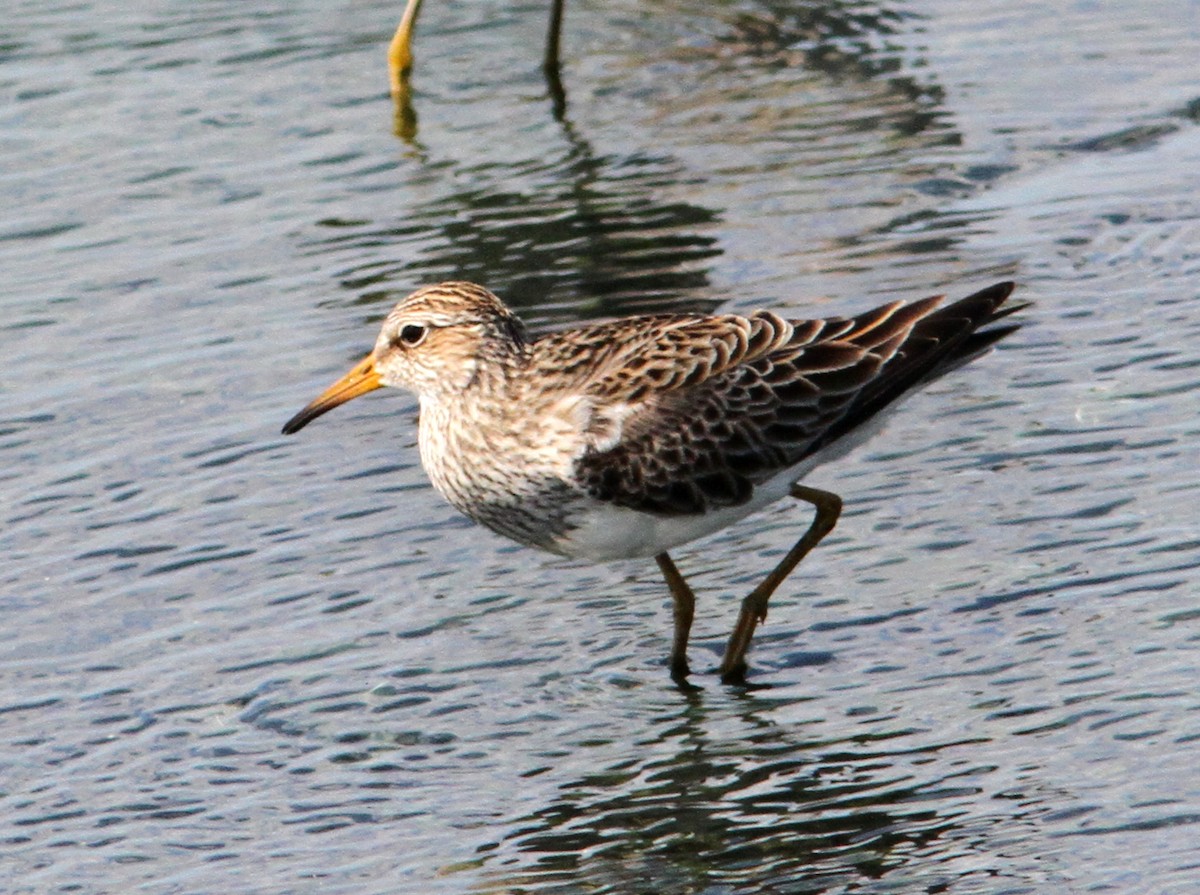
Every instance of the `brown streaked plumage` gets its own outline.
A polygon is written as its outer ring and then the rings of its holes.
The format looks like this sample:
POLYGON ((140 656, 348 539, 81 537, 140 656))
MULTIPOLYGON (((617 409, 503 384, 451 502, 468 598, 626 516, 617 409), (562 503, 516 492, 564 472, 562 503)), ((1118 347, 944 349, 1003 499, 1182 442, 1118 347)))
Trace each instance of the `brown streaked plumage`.
POLYGON ((946 306, 941 297, 886 304, 852 318, 788 320, 766 310, 744 315, 659 315, 624 318, 530 338, 519 320, 490 291, 469 283, 452 282, 419 289, 392 309, 369 356, 290 420, 282 430, 289 435, 341 402, 384 385, 409 388, 420 397, 419 443, 422 462, 435 486, 458 510, 510 539, 567 556, 601 560, 654 555, 675 601, 675 632, 670 665, 677 680, 688 674, 686 648, 695 598, 666 551, 721 529, 787 494, 814 504, 817 516, 795 547, 745 600, 720 669, 725 680, 742 680, 749 641, 772 593, 809 550, 835 525, 842 504, 838 496, 796 483, 814 467, 862 441, 883 410, 916 387, 972 359, 1017 328, 1016 324, 989 326, 1024 306, 1005 304, 1014 284, 997 284, 946 306))

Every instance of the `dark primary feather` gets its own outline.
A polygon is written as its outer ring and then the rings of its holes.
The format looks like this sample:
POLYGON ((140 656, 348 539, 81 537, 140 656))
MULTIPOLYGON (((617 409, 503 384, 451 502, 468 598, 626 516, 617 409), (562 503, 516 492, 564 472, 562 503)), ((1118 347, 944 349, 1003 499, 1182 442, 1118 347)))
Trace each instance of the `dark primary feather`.
POLYGON ((694 513, 747 502, 757 486, 855 429, 909 390, 978 356, 1019 325, 981 329, 1024 306, 1003 306, 1014 286, 1003 282, 943 307, 941 297, 884 305, 852 318, 786 321, 766 311, 746 317, 648 317, 635 340, 616 341, 603 323, 593 329, 596 348, 620 360, 613 373, 592 383, 588 391, 599 400, 593 427, 597 445, 619 430, 618 444, 583 454, 576 469, 590 496, 630 508, 669 515, 694 513), (605 404, 613 405, 613 416, 605 415, 605 404))

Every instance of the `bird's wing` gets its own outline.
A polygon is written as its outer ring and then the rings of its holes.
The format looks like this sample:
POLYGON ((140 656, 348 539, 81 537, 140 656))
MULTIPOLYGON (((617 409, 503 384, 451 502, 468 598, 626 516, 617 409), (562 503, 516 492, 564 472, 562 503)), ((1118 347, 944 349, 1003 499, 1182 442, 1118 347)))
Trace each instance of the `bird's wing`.
POLYGON ((1015 309, 999 309, 1012 285, 1004 283, 942 308, 940 296, 909 303, 892 302, 853 318, 788 321, 768 311, 742 316, 642 318, 632 330, 628 321, 591 328, 606 359, 598 370, 593 356, 584 390, 589 399, 589 448, 576 459, 575 474, 592 497, 627 507, 670 515, 696 513, 749 501, 755 487, 851 430, 917 384, 974 357, 1015 327, 975 330, 1015 309))

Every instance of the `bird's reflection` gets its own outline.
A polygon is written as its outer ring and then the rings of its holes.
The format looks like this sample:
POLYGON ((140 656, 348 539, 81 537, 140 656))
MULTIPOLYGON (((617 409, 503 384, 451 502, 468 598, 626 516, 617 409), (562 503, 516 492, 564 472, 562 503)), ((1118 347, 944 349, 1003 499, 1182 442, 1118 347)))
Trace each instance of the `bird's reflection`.
POLYGON ((778 723, 778 703, 745 694, 732 706, 722 694, 710 706, 704 692, 696 689, 644 725, 658 734, 630 746, 628 758, 560 786, 558 798, 541 810, 512 822, 515 831, 506 839, 480 848, 485 863, 519 864, 522 869, 497 871, 477 891, 515 891, 576 882, 560 891, 663 892, 707 891, 708 886, 724 884, 733 892, 770 880, 770 887, 752 891, 822 891, 882 877, 904 865, 908 854, 925 850, 957 829, 952 796, 966 794, 961 783, 948 784, 962 769, 946 768, 915 776, 913 766, 939 767, 938 752, 957 743, 926 743, 916 748, 903 730, 887 728, 886 720, 864 723, 865 731, 825 739, 825 726, 816 721, 811 728, 778 723))

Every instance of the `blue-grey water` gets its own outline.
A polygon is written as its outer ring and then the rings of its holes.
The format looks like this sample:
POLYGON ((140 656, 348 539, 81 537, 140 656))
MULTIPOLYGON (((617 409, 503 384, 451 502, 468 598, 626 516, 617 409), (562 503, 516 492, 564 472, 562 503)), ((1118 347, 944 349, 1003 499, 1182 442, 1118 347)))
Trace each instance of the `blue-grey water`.
POLYGON ((546 2, 428 0, 419 25, 410 109, 394 114, 382 59, 398 2, 28 2, 6 4, 0 35, 0 885, 4 893, 697 893, 1197 893, 1200 879, 1200 4, 1183 0, 1131 3, 568 0, 561 116, 539 68, 546 2), (697 692, 680 692, 665 674, 671 607, 652 562, 579 565, 514 546, 466 523, 431 490, 418 462, 410 396, 372 394, 286 439, 280 424, 371 346, 380 316, 414 286, 455 276, 484 281, 538 326, 651 309, 778 309, 796 316, 854 312, 884 301, 1019 280, 1029 325, 993 353, 910 400, 878 439, 808 480, 846 498, 842 523, 778 593, 751 655, 753 689, 723 688, 711 674, 743 593, 808 524, 807 507, 785 503, 675 556, 700 593, 692 656, 697 692))

